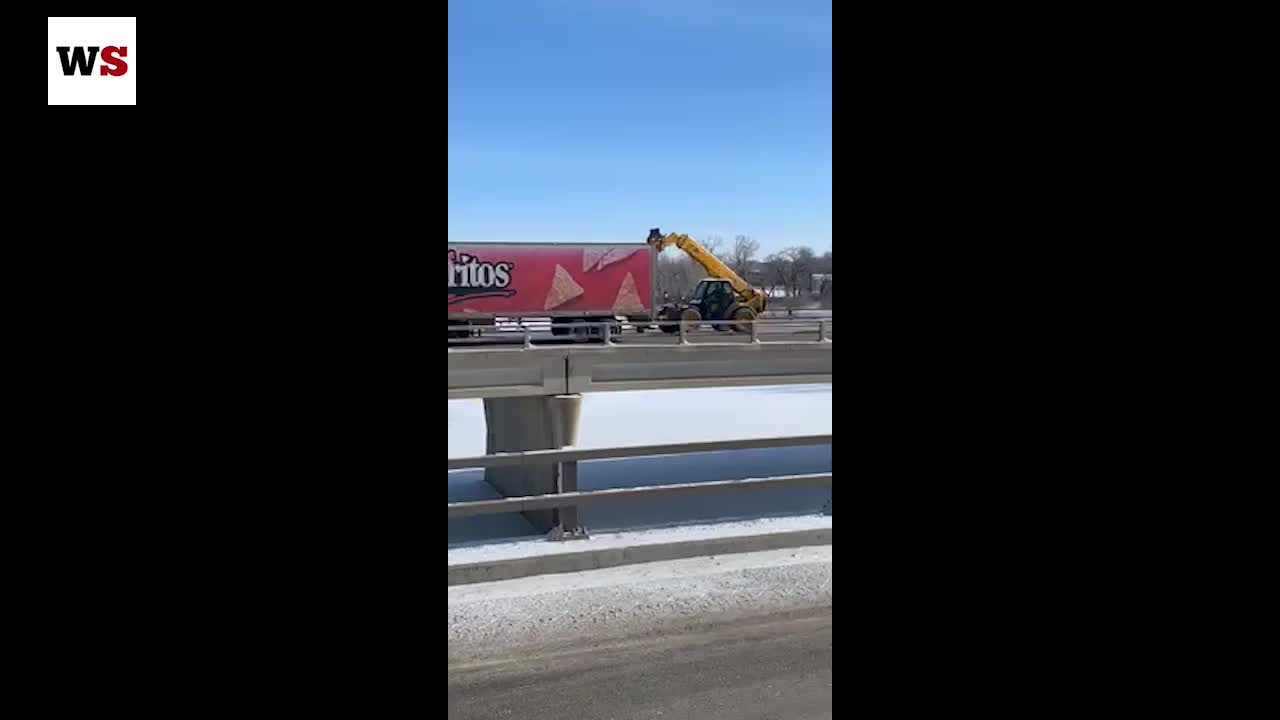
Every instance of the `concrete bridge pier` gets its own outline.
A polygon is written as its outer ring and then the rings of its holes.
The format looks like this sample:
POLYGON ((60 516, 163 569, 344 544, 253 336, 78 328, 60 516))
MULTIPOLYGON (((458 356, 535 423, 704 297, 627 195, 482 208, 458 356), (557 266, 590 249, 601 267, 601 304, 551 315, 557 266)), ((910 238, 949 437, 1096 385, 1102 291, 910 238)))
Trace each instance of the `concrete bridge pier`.
MULTIPOLYGON (((578 440, 582 401, 581 393, 551 396, 484 398, 486 429, 486 454, 544 449, 558 449, 575 446, 578 440)), ((486 469, 485 480, 506 497, 539 495, 557 492, 556 467, 549 466, 526 466, 486 469)), ((539 532, 548 532, 559 521, 554 511, 534 511, 523 514, 539 532)), ((576 490, 576 475, 561 479, 563 491, 576 490)), ((576 510, 566 512, 563 519, 567 527, 577 527, 576 510)))

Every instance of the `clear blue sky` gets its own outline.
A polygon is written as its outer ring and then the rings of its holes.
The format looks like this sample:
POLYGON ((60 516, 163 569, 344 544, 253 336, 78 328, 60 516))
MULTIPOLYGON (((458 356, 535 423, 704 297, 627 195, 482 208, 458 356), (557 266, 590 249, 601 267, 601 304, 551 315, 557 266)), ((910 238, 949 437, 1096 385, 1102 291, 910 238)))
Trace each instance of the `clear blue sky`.
POLYGON ((748 234, 760 241, 763 255, 790 245, 810 245, 820 253, 831 248, 831 1, 819 0, 449 0, 448 42, 449 240, 455 242, 642 241, 650 227, 698 236, 748 234))

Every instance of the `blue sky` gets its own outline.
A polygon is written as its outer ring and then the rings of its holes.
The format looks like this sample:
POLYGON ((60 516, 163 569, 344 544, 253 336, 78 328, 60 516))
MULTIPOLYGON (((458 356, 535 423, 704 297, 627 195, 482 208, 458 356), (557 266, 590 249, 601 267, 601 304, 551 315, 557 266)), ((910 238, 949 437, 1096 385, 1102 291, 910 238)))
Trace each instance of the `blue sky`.
POLYGON ((831 248, 831 0, 449 0, 448 138, 449 144, 449 240, 453 242, 642 241, 650 226, 696 236, 748 234, 760 241, 763 254, 792 245, 809 245, 822 252, 831 248))

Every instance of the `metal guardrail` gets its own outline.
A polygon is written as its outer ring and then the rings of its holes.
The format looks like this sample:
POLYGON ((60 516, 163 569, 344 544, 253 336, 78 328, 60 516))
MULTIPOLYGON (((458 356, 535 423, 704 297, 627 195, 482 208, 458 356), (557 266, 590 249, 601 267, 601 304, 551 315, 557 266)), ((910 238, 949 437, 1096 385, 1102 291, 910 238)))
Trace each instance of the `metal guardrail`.
POLYGON ((538 450, 463 458, 449 459, 449 470, 483 468, 553 465, 556 491, 550 494, 454 503, 448 503, 448 519, 495 514, 544 510, 553 510, 552 538, 561 540, 586 537, 586 530, 578 523, 577 506, 591 503, 723 492, 773 489, 784 487, 831 485, 832 473, 783 476, 586 491, 578 491, 578 462, 592 460, 701 453, 732 450, 827 445, 832 443, 832 434, 755 439, 594 449, 538 450))
MULTIPOLYGON (((556 325, 548 323, 531 324, 523 322, 513 323, 502 329, 495 327, 477 336, 470 335, 475 326, 449 326, 449 345, 456 346, 491 344, 497 337, 504 337, 512 345, 519 343, 527 349, 541 342, 559 342, 572 341, 579 335, 612 346, 622 324, 657 330, 656 335, 670 337, 674 345, 711 344, 690 342, 690 333, 705 325, 715 329, 720 327, 735 335, 747 334, 752 344, 772 344, 760 338, 761 333, 790 331, 797 335, 814 331, 816 335, 810 342, 832 342, 832 318, 760 319, 749 321, 719 320, 705 320, 694 323, 679 320, 632 323, 628 321, 603 322, 599 321, 567 323, 560 327, 566 334, 555 335, 556 325), (666 333, 661 330, 665 327, 676 327, 676 332, 666 333), (750 326, 745 333, 737 328, 745 324, 750 326), (535 335, 553 335, 535 340, 535 335)), ((774 342, 792 343, 801 341, 793 338, 774 342)))
POLYGON ((659 444, 606 448, 547 450, 537 450, 448 459, 448 470, 479 468, 543 465, 555 462, 572 462, 604 459, 689 454, 746 449, 764 449, 831 444, 832 434, 811 435, 670 444, 659 444))
POLYGON ((726 491, 754 490, 811 485, 826 485, 831 483, 832 473, 825 473, 692 483, 601 490, 588 492, 574 491, 546 495, 517 497, 449 504, 449 519, 453 518, 493 514, 542 510, 556 510, 595 502, 627 500, 641 496, 645 499, 670 496, 702 494, 726 491))

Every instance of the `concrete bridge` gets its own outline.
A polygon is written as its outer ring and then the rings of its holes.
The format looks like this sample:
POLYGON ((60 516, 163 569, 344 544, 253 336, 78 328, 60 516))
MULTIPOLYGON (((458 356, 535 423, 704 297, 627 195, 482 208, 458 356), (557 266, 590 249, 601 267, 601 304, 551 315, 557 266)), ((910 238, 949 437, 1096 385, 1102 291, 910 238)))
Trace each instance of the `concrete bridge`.
MULTIPOLYGON (((448 350, 449 399, 484 399, 487 454, 570 447, 577 444, 582 394, 592 392, 820 383, 832 381, 832 344, 830 340, 808 342, 590 346, 586 347, 501 347, 448 350)), ((486 469, 486 480, 506 497, 536 495, 575 490, 576 478, 557 477, 555 466, 533 467, 522 466, 486 469)), ((549 513, 526 515, 542 531, 550 527, 549 513)))

